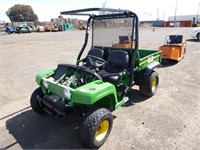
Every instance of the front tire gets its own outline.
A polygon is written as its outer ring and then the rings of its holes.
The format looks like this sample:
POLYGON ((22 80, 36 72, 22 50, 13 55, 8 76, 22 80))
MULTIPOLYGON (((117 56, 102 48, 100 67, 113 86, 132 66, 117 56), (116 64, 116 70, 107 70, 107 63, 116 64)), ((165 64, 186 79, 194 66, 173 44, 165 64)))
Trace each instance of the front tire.
POLYGON ((94 148, 95 149, 101 147, 107 139, 111 131, 113 123, 113 117, 110 111, 104 108, 100 108, 102 109, 98 109, 91 112, 89 114, 85 119, 80 129, 80 139, 83 144, 90 148, 94 148))
POLYGON ((144 75, 143 84, 139 86, 139 89, 142 95, 150 97, 153 96, 156 92, 159 84, 159 80, 158 73, 154 71, 149 75, 144 75))
POLYGON ((37 113, 43 115, 41 114, 45 114, 45 112, 42 108, 42 107, 39 102, 37 97, 38 95, 41 99, 44 95, 42 91, 42 88, 40 87, 36 89, 35 90, 32 94, 30 100, 30 104, 32 108, 33 111, 37 113))

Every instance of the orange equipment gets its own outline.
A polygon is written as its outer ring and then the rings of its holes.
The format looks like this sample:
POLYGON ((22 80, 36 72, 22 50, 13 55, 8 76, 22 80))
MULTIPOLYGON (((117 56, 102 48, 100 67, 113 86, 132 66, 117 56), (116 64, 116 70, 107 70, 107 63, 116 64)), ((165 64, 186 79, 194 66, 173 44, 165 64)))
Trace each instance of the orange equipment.
MULTIPOLYGON (((130 38, 132 37, 128 36, 119 36, 119 43, 114 43, 113 42, 112 47, 125 48, 131 48, 131 39, 130 38)), ((135 48, 135 44, 133 40, 132 48, 135 48)))
POLYGON ((179 61, 183 58, 185 53, 186 53, 186 42, 182 42, 183 38, 183 36, 181 35, 170 35, 166 37, 167 44, 164 45, 159 47, 159 50, 163 51, 162 52, 162 60, 174 60, 179 61))

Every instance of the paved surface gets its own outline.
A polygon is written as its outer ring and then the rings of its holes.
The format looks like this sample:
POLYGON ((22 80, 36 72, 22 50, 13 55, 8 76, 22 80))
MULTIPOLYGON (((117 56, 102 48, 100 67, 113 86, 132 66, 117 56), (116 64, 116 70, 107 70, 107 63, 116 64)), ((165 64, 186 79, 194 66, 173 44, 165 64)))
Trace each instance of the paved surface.
MULTIPOLYGON (((187 52, 183 60, 178 63, 172 63, 156 69, 159 74, 160 80, 159 88, 155 96, 148 98, 141 96, 138 91, 138 87, 134 87, 129 93, 130 101, 123 107, 112 113, 116 116, 111 134, 106 142, 100 149, 128 149, 145 150, 176 149, 180 150, 187 149, 200 150, 200 82, 200 43, 190 39, 191 28, 156 28, 154 33, 151 28, 140 28, 140 48, 152 49, 156 49, 164 43, 165 36, 169 34, 183 34, 185 39, 189 39, 187 42, 188 47, 187 52)), ((32 92, 37 86, 34 80, 37 73, 48 68, 54 68, 59 63, 75 63, 76 57, 83 43, 84 31, 71 31, 73 32, 20 34, 6 35, 0 32, 0 129, 0 148, 11 149, 75 149, 84 148, 79 141, 78 136, 78 129, 81 119, 74 115, 70 115, 64 118, 59 119, 55 119, 48 116, 40 116, 34 113, 30 108, 29 99, 32 92)))

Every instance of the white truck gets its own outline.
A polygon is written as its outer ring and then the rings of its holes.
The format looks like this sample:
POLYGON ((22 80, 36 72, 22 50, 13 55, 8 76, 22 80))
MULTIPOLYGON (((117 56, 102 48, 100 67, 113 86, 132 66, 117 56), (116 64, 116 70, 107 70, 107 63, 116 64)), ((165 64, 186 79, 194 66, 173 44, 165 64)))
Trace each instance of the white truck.
POLYGON ((197 28, 194 28, 191 33, 191 35, 193 38, 197 38, 200 43, 200 27, 197 28))

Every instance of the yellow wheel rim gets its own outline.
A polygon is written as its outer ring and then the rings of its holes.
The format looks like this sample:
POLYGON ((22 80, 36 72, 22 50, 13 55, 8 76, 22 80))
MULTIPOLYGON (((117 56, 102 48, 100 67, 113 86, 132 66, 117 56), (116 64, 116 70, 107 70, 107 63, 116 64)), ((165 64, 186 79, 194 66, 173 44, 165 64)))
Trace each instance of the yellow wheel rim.
POLYGON ((109 127, 109 121, 108 120, 104 120, 99 126, 95 134, 95 137, 96 141, 100 141, 104 139, 108 131, 109 127))
POLYGON ((157 78, 155 77, 152 82, 152 90, 155 90, 157 85, 157 78))

